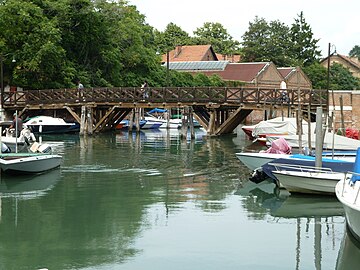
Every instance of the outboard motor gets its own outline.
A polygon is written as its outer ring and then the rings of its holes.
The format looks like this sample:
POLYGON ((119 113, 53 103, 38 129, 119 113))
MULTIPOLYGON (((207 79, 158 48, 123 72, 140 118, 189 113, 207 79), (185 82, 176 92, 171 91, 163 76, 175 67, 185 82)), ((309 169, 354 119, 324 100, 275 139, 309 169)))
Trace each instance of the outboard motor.
POLYGON ((52 149, 50 145, 48 144, 40 144, 36 142, 34 142, 30 148, 29 150, 34 153, 45 153, 47 154, 52 152, 52 149))
POLYGON ((251 181, 257 184, 258 184, 263 181, 267 179, 268 177, 264 171, 263 171, 261 167, 260 167, 256 169, 255 169, 252 174, 252 176, 248 179, 251 181))
POLYGON ((52 151, 52 149, 50 145, 48 144, 41 144, 38 148, 38 152, 43 153, 51 153, 52 151))

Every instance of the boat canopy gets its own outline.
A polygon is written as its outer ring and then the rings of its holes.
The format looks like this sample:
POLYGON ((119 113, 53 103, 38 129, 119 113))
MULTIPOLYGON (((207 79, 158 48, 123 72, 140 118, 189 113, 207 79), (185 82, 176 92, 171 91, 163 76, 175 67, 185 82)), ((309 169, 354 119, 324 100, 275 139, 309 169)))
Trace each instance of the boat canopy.
POLYGON ((360 172, 360 146, 357 150, 357 153, 354 165, 354 169, 353 170, 354 174, 352 176, 351 180, 354 184, 355 182, 360 180, 360 174, 359 176, 360 172))
POLYGON ((147 113, 153 114, 154 113, 164 113, 168 111, 165 109, 155 108, 151 110, 147 113))

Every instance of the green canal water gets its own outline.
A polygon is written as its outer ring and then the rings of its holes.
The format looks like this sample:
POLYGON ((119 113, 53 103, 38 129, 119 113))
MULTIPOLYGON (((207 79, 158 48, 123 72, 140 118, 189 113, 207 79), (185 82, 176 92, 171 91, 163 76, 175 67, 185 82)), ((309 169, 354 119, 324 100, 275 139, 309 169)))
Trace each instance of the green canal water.
POLYGON ((255 148, 241 133, 217 138, 204 137, 205 133, 198 129, 195 140, 181 140, 177 131, 144 131, 137 135, 120 132, 81 138, 77 135, 45 136, 41 140, 50 144, 55 152, 64 156, 61 168, 38 176, 16 177, 2 176, 0 186, 0 269, 119 269, 176 270, 277 269, 358 269, 360 258, 358 245, 347 232, 342 208, 335 197, 291 196, 284 190, 279 190, 268 181, 257 185, 247 180, 251 173, 235 156, 236 152, 255 148))

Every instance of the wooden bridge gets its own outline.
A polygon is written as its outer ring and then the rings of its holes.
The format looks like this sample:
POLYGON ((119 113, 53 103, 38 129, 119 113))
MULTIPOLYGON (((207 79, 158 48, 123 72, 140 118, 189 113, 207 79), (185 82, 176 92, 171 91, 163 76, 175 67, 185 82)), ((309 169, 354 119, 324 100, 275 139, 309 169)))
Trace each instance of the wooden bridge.
POLYGON ((211 135, 218 135, 232 132, 253 110, 265 110, 269 111, 280 110, 289 114, 298 109, 307 112, 309 107, 313 114, 320 105, 326 112, 328 107, 328 92, 324 90, 296 89, 286 89, 286 99, 281 89, 258 88, 250 87, 233 88, 229 87, 151 88, 144 89, 131 87, 123 87, 121 88, 86 88, 81 91, 73 89, 30 90, 14 92, 5 92, 1 98, 5 116, 9 117, 16 109, 23 118, 39 115, 49 115, 63 118, 67 120, 74 120, 80 123, 83 130, 89 134, 114 129, 116 124, 125 118, 139 115, 143 109, 162 108, 171 109, 178 108, 182 109, 184 113, 188 112, 186 117, 194 116, 207 131, 211 135))

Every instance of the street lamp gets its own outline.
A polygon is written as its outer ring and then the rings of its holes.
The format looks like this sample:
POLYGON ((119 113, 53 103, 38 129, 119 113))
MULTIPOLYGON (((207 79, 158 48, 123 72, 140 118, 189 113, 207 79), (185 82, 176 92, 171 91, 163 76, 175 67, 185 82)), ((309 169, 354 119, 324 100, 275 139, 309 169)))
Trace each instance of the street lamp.
MULTIPOLYGON (((4 82, 3 65, 4 57, 10 55, 8 54, 4 55, 0 54, 0 73, 1 91, 0 108, 0 119, 3 120, 3 116, 4 116, 3 112, 4 98, 4 82)), ((14 57, 13 56, 12 63, 15 63, 16 61, 14 57)))
POLYGON ((166 70, 166 86, 169 87, 169 67, 170 55, 169 50, 168 48, 166 55, 167 59, 166 70))

